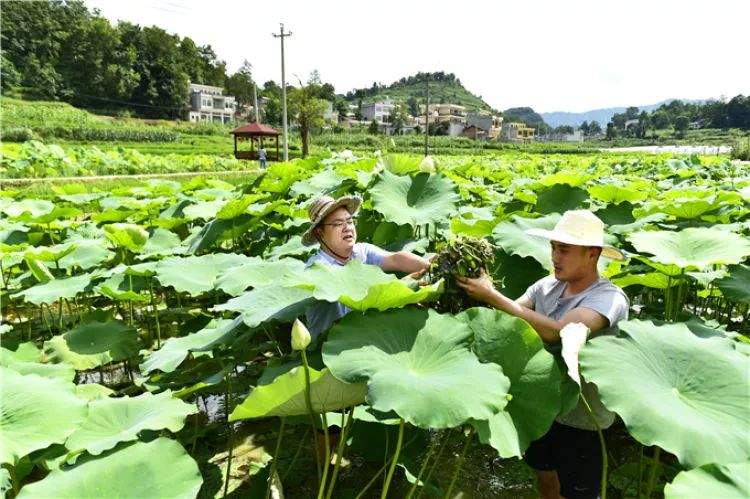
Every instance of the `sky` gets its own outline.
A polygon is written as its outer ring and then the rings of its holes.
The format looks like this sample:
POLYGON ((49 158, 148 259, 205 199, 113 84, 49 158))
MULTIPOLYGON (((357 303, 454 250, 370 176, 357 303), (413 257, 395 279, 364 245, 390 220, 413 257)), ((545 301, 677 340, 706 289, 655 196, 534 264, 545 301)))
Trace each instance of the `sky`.
POLYGON ((330 0, 234 0, 85 0, 89 8, 98 8, 109 21, 126 20, 144 26, 156 25, 169 32, 192 38, 199 45, 210 44, 232 73, 247 59, 252 65, 255 81, 281 80, 279 40, 272 37, 282 21, 292 34, 285 42, 287 82, 305 81, 314 69, 341 94, 376 82, 387 84, 420 71, 454 72, 468 90, 480 96, 496 110, 528 105, 538 112, 564 111, 577 112, 606 107, 653 104, 669 98, 695 99, 718 98, 750 93, 750 67, 747 63, 749 1, 693 0, 566 1, 562 0, 506 1, 381 0, 371 2, 330 0))

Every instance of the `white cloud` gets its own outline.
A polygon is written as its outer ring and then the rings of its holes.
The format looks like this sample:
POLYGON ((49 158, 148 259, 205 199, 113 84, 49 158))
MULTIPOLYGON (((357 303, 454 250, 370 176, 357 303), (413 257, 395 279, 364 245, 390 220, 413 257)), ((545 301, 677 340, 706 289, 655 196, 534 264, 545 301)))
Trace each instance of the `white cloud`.
POLYGON ((278 0, 271 2, 176 0, 87 0, 87 6, 99 8, 109 20, 123 19, 143 25, 158 25, 168 31, 193 38, 198 44, 210 44, 233 71, 247 58, 253 65, 256 81, 280 80, 279 42, 271 36, 282 20, 294 35, 287 39, 287 73, 291 82, 296 82, 295 74, 304 80, 314 68, 341 93, 379 81, 386 84, 419 71, 453 71, 470 91, 480 95, 496 109, 528 105, 539 111, 581 111, 601 107, 651 104, 666 98, 706 98, 750 93, 750 70, 746 63, 747 21, 750 17, 750 2, 717 0, 711 2, 660 0, 617 2, 588 1, 478 2, 385 0, 379 2, 278 0))

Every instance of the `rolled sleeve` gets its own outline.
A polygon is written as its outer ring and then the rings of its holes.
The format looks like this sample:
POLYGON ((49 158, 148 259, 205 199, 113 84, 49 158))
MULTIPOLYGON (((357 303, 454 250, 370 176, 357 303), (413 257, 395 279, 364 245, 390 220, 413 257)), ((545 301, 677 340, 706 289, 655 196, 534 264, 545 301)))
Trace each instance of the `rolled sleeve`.
POLYGON ((588 296, 579 306, 594 310, 609 320, 609 328, 615 328, 620 320, 626 320, 628 316, 629 306, 629 301, 626 295, 620 290, 613 290, 594 294, 588 296))
POLYGON ((387 256, 388 252, 372 244, 368 243, 363 243, 364 263, 374 265, 381 266, 383 260, 385 256, 387 256))

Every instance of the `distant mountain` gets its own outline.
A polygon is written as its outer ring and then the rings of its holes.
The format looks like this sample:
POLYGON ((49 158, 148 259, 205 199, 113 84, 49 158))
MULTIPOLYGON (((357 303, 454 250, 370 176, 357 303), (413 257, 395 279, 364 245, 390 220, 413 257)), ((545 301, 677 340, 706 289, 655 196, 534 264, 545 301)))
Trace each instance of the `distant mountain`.
MULTIPOLYGON (((360 99, 366 104, 383 100, 387 98, 395 102, 406 104, 411 100, 414 106, 415 102, 422 105, 425 97, 425 80, 429 76, 426 73, 417 73, 416 75, 405 77, 388 85, 384 85, 376 82, 369 88, 356 89, 347 93, 344 97, 348 102, 356 104, 360 99)), ((439 72, 429 73, 430 102, 435 104, 442 103, 458 104, 466 107, 469 111, 480 110, 492 112, 497 112, 479 96, 466 89, 458 78, 452 73, 439 72)))
POLYGON ((517 107, 506 109, 503 113, 504 122, 520 121, 532 127, 545 123, 544 117, 529 107, 517 107))
MULTIPOLYGON (((578 113, 566 112, 556 112, 540 113, 545 122, 553 128, 566 125, 577 127, 584 121, 590 122, 596 121, 604 128, 611 119, 614 114, 625 112, 626 107, 612 107, 592 110, 578 113)), ((639 110, 650 112, 662 105, 668 103, 676 99, 667 99, 658 103, 642 106, 638 106, 639 110)), ((683 101, 692 103, 703 102, 700 100, 685 100, 683 101)))

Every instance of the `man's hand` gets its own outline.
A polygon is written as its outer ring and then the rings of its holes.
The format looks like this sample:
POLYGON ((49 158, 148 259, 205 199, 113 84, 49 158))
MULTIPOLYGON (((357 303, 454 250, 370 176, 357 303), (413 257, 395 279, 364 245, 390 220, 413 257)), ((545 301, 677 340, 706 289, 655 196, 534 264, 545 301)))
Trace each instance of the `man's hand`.
POLYGON ((472 278, 456 276, 457 284, 466 291, 469 296, 473 298, 486 303, 490 303, 494 302, 500 293, 496 290, 489 276, 482 270, 478 278, 472 278))

